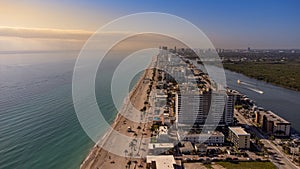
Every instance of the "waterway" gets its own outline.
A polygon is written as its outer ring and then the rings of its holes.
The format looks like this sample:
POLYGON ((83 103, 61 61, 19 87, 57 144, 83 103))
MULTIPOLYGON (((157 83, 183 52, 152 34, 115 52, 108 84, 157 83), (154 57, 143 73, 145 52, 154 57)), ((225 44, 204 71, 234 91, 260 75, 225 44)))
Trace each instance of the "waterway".
POLYGON ((246 95, 251 99, 255 101, 256 105, 272 111, 278 115, 291 122, 294 129, 299 132, 300 130, 300 113, 299 109, 300 103, 300 92, 295 91, 276 86, 271 84, 248 77, 244 75, 227 70, 225 70, 226 77, 227 81, 227 84, 229 88, 237 90, 242 93, 246 95), (239 79, 242 83, 238 84, 237 82, 239 79), (263 94, 260 93, 263 92, 263 94))

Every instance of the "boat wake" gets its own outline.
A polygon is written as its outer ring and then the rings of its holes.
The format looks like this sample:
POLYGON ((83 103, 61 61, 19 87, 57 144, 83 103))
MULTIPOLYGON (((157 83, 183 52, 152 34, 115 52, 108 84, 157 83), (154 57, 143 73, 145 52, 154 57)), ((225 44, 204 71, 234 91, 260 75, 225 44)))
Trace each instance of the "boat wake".
POLYGON ((240 85, 242 85, 249 90, 253 91, 260 94, 264 94, 265 93, 261 90, 257 89, 255 85, 241 81, 242 80, 237 80, 237 83, 240 85))

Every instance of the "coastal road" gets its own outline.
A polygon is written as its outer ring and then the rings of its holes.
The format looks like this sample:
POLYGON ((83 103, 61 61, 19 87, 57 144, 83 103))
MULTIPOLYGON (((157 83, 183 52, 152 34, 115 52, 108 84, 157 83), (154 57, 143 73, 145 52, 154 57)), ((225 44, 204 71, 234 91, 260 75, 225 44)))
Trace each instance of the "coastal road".
POLYGON ((264 145, 268 150, 268 151, 272 153, 269 158, 278 168, 283 169, 299 169, 299 167, 297 166, 280 150, 269 140, 262 134, 260 133, 253 123, 248 120, 241 114, 236 110, 235 109, 234 114, 235 116, 239 122, 239 123, 248 125, 250 128, 262 142, 264 145))
POLYGON ((266 136, 265 136, 255 127, 253 123, 248 120, 241 114, 235 109, 234 111, 234 115, 237 119, 239 122, 239 123, 248 125, 251 129, 256 135, 258 138, 262 139, 266 139, 266 136))
POLYGON ((262 142, 268 150, 269 151, 275 154, 269 156, 271 157, 270 159, 275 165, 281 169, 299 169, 299 167, 297 166, 280 150, 272 143, 269 140, 265 139, 261 139, 262 142))

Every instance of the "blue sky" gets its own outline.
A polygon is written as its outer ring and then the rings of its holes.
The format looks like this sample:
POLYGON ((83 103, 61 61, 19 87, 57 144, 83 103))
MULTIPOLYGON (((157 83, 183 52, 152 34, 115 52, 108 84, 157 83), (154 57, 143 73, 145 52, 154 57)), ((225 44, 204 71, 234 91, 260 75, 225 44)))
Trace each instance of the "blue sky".
POLYGON ((113 1, 105 3, 94 2, 93 6, 107 6, 107 8, 116 11, 116 16, 137 12, 154 11, 170 13, 186 19, 192 22, 205 32, 211 38, 215 41, 220 40, 223 44, 225 40, 240 42, 244 44, 255 45, 256 42, 269 47, 268 43, 273 43, 274 47, 280 47, 281 43, 275 41, 281 41, 287 44, 282 44, 282 47, 291 45, 291 47, 296 40, 299 46, 300 38, 299 34, 300 26, 300 1, 281 1, 259 0, 230 0, 228 1, 213 0, 209 1, 151 1, 147 1, 147 3, 137 3, 137 1, 129 1, 126 3, 117 3, 113 1))
POLYGON ((46 28, 67 29, 80 29, 94 31, 106 23, 121 16, 139 12, 161 12, 173 14, 188 20, 200 28, 212 41, 216 47, 223 48, 246 48, 249 46, 253 48, 300 48, 300 36, 299 32, 300 28, 300 1, 296 0, 218 0, 197 1, 195 0, 186 1, 156 0, 142 1, 124 0, 100 1, 92 0, 88 1, 78 0, 64 0, 66 1, 53 0, 49 2, 34 0, 13 1, 12 2, 20 6, 32 7, 33 10, 39 10, 41 22, 27 22, 22 24, 16 20, 14 22, 9 19, 5 22, 0 20, 0 26, 13 26, 46 28), (43 19, 48 22, 43 23, 43 19))

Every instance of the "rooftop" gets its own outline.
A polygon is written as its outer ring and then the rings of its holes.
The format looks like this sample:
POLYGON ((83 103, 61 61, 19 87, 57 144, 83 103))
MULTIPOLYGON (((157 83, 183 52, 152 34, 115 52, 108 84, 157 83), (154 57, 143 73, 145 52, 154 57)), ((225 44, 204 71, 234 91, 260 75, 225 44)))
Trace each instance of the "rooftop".
POLYGON ((187 152, 191 152, 195 149, 194 148, 191 142, 186 141, 182 141, 181 144, 184 146, 179 148, 182 153, 187 152))
POLYGON ((174 147, 173 143, 149 143, 148 147, 149 149, 149 150, 157 148, 161 148, 170 149, 174 147))
POLYGON ((229 129, 237 135, 251 135, 245 131, 242 127, 229 127, 229 129))
POLYGON ((273 121, 275 124, 280 123, 284 123, 289 124, 291 123, 281 117, 277 115, 271 111, 260 111, 260 113, 264 114, 268 119, 269 120, 273 121))
POLYGON ((159 134, 168 134, 168 130, 167 126, 160 126, 159 129, 159 134))
POLYGON ((152 163, 154 161, 156 165, 156 169, 174 169, 174 165, 176 165, 175 159, 174 159, 173 155, 160 155, 158 156, 147 156, 147 163, 152 163))
POLYGON ((178 134, 179 134, 186 137, 198 137, 205 136, 203 137, 207 136, 209 137, 210 136, 223 136, 225 135, 221 132, 217 131, 211 131, 213 132, 201 133, 194 133, 182 132, 178 132, 178 134))

